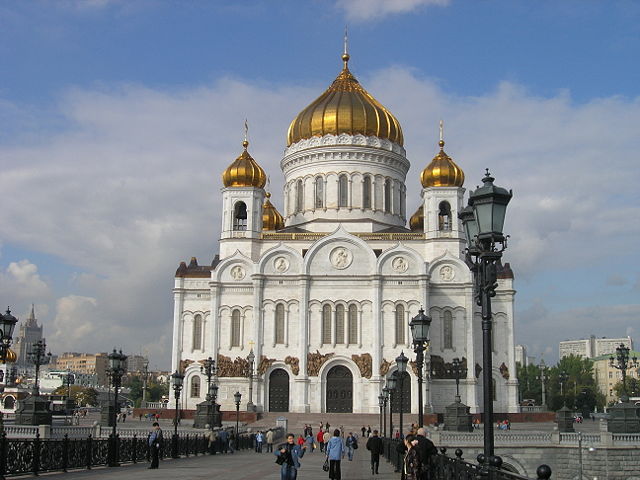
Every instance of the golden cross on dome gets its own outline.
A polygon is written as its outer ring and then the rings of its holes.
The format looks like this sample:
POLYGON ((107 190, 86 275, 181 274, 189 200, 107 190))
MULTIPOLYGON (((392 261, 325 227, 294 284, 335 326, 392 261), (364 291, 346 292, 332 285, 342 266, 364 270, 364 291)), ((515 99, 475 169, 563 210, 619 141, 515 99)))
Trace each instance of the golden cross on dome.
POLYGON ((344 43, 344 47, 343 52, 342 59, 344 63, 344 69, 348 69, 347 65, 350 57, 348 53, 348 28, 345 24, 344 43))
POLYGON ((440 141, 443 141, 443 122, 442 118, 439 122, 439 129, 440 141))
POLYGON ((256 343, 252 340, 248 342, 250 346, 251 349, 253 349, 253 345, 256 343))

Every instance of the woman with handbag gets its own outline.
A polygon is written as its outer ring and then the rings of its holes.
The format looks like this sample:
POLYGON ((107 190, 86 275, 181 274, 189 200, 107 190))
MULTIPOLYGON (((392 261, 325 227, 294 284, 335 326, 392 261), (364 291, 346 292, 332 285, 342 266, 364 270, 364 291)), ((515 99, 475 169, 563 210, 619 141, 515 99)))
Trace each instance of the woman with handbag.
POLYGON ((281 480, 296 480, 297 476, 297 470, 301 467, 299 459, 303 457, 307 447, 303 446, 301 447, 295 443, 295 437, 293 433, 287 433, 287 443, 280 446, 274 454, 277 458, 275 462, 281 466, 281 480))
POLYGON ((334 480, 341 480, 341 460, 344 455, 344 445, 340 435, 340 429, 334 429, 333 436, 328 443, 326 449, 327 456, 326 457, 329 463, 329 479, 334 480))
POLYGON ((418 439, 412 434, 408 434, 404 440, 405 445, 407 449, 406 453, 404 457, 401 480, 419 480, 421 477, 422 469, 422 465, 417 447, 418 439))

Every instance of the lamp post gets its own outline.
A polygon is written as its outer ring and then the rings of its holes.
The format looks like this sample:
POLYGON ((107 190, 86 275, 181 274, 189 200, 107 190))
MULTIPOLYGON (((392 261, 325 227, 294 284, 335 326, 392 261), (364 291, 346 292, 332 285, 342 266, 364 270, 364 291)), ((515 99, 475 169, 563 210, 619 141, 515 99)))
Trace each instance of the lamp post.
POLYGON ((234 394, 234 398, 236 406, 236 423, 235 442, 235 446, 236 450, 238 449, 239 441, 239 412, 242 394, 238 391, 234 394))
POLYGON ((421 308, 416 316, 412 318, 409 324, 413 339, 414 352, 416 353, 416 364, 418 372, 418 427, 422 427, 424 414, 423 393, 423 381, 424 355, 429 339, 429 330, 432 319, 428 316, 424 314, 424 309, 421 308))
POLYGON ((69 406, 72 404, 71 399, 71 385, 75 383, 75 376, 68 370, 62 378, 63 382, 63 386, 66 386, 67 390, 67 395, 65 409, 65 414, 68 415, 69 410, 69 406))
POLYGON ((389 437, 393 439, 393 397, 396 390, 397 384, 397 377, 395 373, 391 375, 387 378, 387 386, 389 397, 389 437))
POLYGON ((389 392, 389 388, 385 386, 382 391, 383 393, 384 398, 383 415, 383 436, 386 437, 387 435, 387 427, 386 418, 387 406, 390 393, 389 392))
POLYGON ((378 395, 379 407, 379 427, 380 433, 382 436, 383 424, 383 410, 385 403, 385 398, 383 394, 378 395))
POLYGON ((547 378, 546 373, 546 364, 542 358, 539 365, 540 373, 539 377, 538 377, 541 382, 541 404, 544 408, 546 405, 546 395, 545 382, 547 378))
POLYGON ((562 398, 563 396, 563 404, 564 402, 564 396, 563 389, 564 383, 568 380, 568 376, 566 372, 562 371, 558 374, 558 378, 560 386, 560 394, 562 398))
POLYGON ((454 376, 456 384, 456 390, 455 401, 459 403, 461 400, 459 390, 459 385, 461 369, 461 364, 459 358, 455 357, 452 362, 451 372, 454 376))
POLYGON ((46 343, 44 340, 40 340, 34 343, 33 343, 31 351, 28 352, 28 357, 30 361, 34 364, 35 368, 35 381, 32 393, 35 397, 39 395, 39 378, 40 366, 50 363, 52 353, 46 353, 46 343))
POLYGON ((143 362, 143 384, 142 399, 141 404, 142 408, 146 408, 147 385, 148 379, 149 370, 148 372, 149 363, 148 359, 145 358, 143 362))
POLYGON ((117 441, 117 435, 116 431, 117 427, 118 395, 119 389, 121 385, 121 380, 126 371, 126 364, 127 356, 123 354, 121 350, 119 352, 114 349, 113 352, 108 355, 109 367, 108 372, 114 391, 114 397, 113 410, 111 415, 112 427, 112 432, 110 436, 111 444, 109 466, 118 466, 117 441))
POLYGON ((10 347, 12 343, 12 336, 15 326, 19 319, 12 315, 8 306, 5 315, 0 314, 0 356, 2 363, 6 364, 7 356, 10 347))
POLYGON ((179 458, 178 445, 178 433, 179 411, 179 400, 184 380, 184 376, 177 369, 171 376, 175 399, 174 433, 172 439, 172 458, 179 458))
POLYGON ((621 343, 616 349, 616 357, 610 356, 609 360, 611 367, 621 371, 622 377, 623 391, 620 400, 624 403, 630 402, 626 384, 626 373, 628 369, 638 367, 638 360, 636 356, 629 358, 629 353, 630 349, 621 343))
POLYGON ((404 396, 403 387, 404 379, 409 359, 404 355, 403 350, 400 355, 396 358, 396 362, 399 374, 398 377, 399 382, 398 386, 400 394, 399 413, 399 418, 400 438, 403 439, 404 438, 403 427, 403 404, 404 396))
POLYGON ((255 407, 252 401, 253 397, 252 393, 253 389, 253 371, 254 367, 255 355, 252 348, 247 357, 247 363, 248 361, 247 370, 247 374, 249 382, 249 400, 247 403, 247 411, 254 411, 255 407))
MULTIPOLYGON (((212 357, 209 357, 203 361, 200 370, 207 378, 207 385, 206 402, 210 402, 212 398, 211 388, 212 380, 216 373, 216 369, 215 360, 212 359, 212 357)), ((212 409, 207 403, 207 411, 208 415, 207 422, 212 430, 214 426, 213 423, 213 415, 215 411, 215 401, 212 409)))
POLYGON ((497 281, 497 265, 507 244, 507 239, 503 233, 503 229, 507 206, 512 196, 512 192, 493 184, 494 179, 487 169, 483 182, 483 186, 470 193, 468 204, 459 214, 459 218, 462 222, 467 243, 466 261, 474 277, 474 294, 477 305, 481 307, 483 339, 483 380, 484 448, 485 468, 489 468, 494 452, 493 423, 492 366, 492 321, 491 298, 496 295, 497 281))

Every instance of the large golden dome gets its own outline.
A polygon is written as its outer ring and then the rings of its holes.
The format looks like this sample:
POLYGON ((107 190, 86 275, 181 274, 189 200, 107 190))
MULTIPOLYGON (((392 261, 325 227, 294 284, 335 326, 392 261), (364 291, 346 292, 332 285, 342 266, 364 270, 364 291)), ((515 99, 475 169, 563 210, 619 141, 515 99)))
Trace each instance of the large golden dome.
POLYGON ((273 204, 269 201, 271 194, 267 192, 265 200, 263 206, 263 230, 271 231, 278 230, 284 228, 284 220, 283 216, 279 213, 273 204))
POLYGON ((424 188, 431 187, 449 187, 453 186, 460 187, 464 184, 464 173, 460 167, 445 153, 443 148, 446 143, 442 140, 439 141, 440 150, 427 167, 422 172, 420 176, 421 183, 424 188))
POLYGON ((247 150, 249 143, 246 139, 243 143, 244 150, 231 165, 229 165, 222 175, 223 183, 225 187, 252 187, 263 188, 267 180, 267 176, 265 172, 251 156, 247 150))
POLYGON ((345 53, 342 57, 344 62, 344 68, 326 91, 312 103, 298 114, 291 123, 288 132, 288 145, 313 137, 321 137, 328 134, 338 135, 344 133, 352 135, 359 134, 387 139, 402 146, 403 142, 403 134, 400 124, 396 118, 361 86, 358 81, 351 73, 348 68, 349 55, 345 53))
POLYGON ((424 231, 424 206, 420 205, 416 211, 410 218, 409 224, 411 232, 412 231, 420 232, 424 231))

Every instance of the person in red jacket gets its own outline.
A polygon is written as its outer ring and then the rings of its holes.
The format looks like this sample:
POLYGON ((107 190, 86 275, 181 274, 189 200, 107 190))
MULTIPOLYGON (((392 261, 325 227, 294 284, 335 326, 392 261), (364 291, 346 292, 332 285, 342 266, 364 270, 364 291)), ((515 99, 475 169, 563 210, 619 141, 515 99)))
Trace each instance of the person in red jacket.
POLYGON ((324 446, 325 448, 324 439, 324 433, 322 429, 319 429, 318 433, 317 434, 316 439, 318 443, 320 448, 320 452, 324 452, 324 446))
POLYGON ((304 445, 305 441, 303 436, 301 435, 299 435, 297 442, 297 443, 301 448, 304 445))

